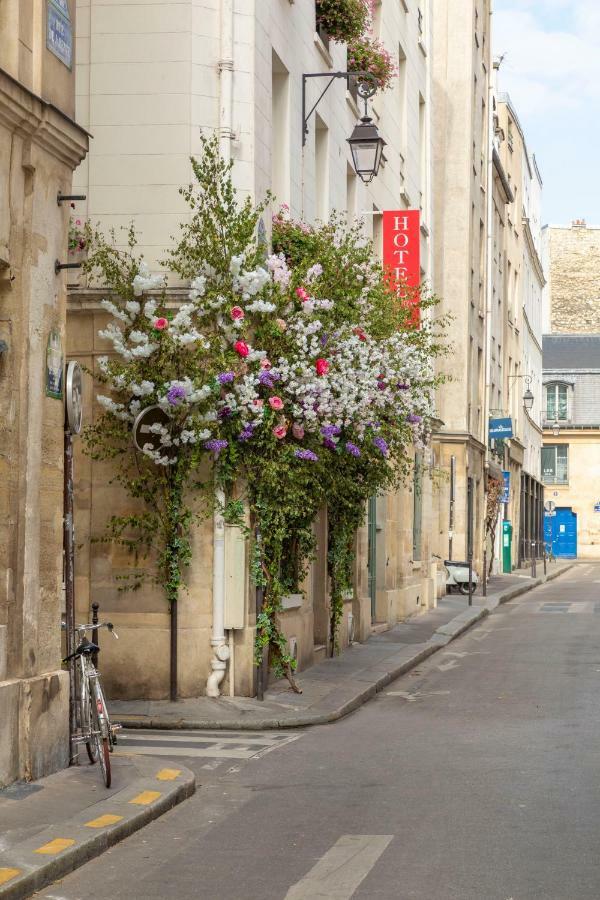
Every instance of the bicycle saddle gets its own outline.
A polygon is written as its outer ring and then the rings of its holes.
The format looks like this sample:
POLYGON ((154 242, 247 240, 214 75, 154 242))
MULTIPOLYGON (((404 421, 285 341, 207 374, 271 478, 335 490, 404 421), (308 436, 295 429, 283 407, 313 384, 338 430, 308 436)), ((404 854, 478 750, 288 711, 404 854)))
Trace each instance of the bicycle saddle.
POLYGON ((72 654, 63 659, 64 663, 83 654, 90 654, 100 651, 100 647, 89 640, 85 639, 76 649, 72 654))

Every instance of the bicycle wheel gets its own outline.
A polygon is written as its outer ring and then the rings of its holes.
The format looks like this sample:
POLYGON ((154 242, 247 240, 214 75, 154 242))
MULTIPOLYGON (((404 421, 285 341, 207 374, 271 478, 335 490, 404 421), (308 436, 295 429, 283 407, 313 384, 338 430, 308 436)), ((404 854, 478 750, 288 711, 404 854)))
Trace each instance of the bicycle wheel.
POLYGON ((108 738, 102 736, 100 721, 95 700, 91 699, 92 720, 93 734, 93 740, 102 773, 105 785, 108 789, 111 784, 111 770, 110 755, 108 743, 108 738))

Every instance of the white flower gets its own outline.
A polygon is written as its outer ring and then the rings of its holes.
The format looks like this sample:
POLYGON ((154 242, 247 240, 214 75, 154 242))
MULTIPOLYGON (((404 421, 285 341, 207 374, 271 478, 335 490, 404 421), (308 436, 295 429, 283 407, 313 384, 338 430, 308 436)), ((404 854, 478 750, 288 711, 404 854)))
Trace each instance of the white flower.
POLYGON ((191 288, 189 294, 190 300, 196 300, 204 296, 206 287, 206 278, 204 275, 200 275, 192 280, 191 284, 191 288))
POLYGON ((134 278, 132 282, 133 291, 135 296, 140 296, 147 291, 163 287, 165 282, 165 277, 162 275, 151 275, 149 268, 145 262, 141 261, 139 265, 138 273, 134 278))
POLYGON ((320 263, 316 263, 308 269, 305 279, 306 283, 310 284, 323 273, 323 268, 320 263))

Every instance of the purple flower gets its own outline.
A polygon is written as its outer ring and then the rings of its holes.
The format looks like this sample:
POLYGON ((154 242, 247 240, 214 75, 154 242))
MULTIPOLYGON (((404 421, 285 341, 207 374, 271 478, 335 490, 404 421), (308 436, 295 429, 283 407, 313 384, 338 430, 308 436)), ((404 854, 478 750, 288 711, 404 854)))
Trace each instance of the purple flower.
POLYGON ((331 450, 335 450, 337 446, 335 442, 330 438, 326 436, 323 440, 323 446, 331 450))
POLYGON ((230 407, 229 406, 225 406, 219 410, 217 414, 220 419, 223 419, 228 418, 232 415, 232 411, 230 407))
POLYGON ((397 389, 402 390, 408 390, 410 386, 406 383, 404 383, 398 382, 396 385, 397 389))
POLYGON ((384 457, 388 457, 389 449, 387 443, 382 437, 377 437, 373 439, 374 446, 381 452, 384 457))
POLYGON ((417 424, 421 422, 422 421, 422 417, 418 415, 414 414, 409 414, 407 417, 407 421, 411 424, 417 424))
POLYGON ((333 425, 326 425, 321 428, 321 434, 326 438, 331 438, 337 436, 341 433, 341 428, 337 426, 333 425))
POLYGON ((264 369, 259 373, 258 378, 259 383, 263 386, 269 388, 273 388, 276 381, 280 379, 280 375, 272 370, 268 370, 264 369))
POLYGON ((170 388, 167 394, 167 399, 169 403, 174 406, 178 405, 179 401, 183 400, 186 396, 186 391, 184 387, 175 385, 170 388))
POLYGON ((318 461, 318 456, 313 451, 306 449, 297 449, 294 454, 296 458, 308 461, 318 461))
POLYGON ((328 335, 327 333, 323 333, 320 338, 320 341, 321 347, 325 347, 328 341, 328 335))
POLYGON ((225 449, 229 445, 227 440, 214 439, 210 439, 204 443, 204 447, 208 450, 214 452, 215 456, 218 456, 221 451, 225 449))
POLYGON ((243 442, 250 440, 253 436, 254 432, 254 426, 251 424, 246 424, 243 429, 238 436, 238 441, 243 442))
POLYGON ((352 442, 346 442, 345 447, 346 451, 355 457, 359 457, 361 454, 360 448, 352 442))
POLYGON ((233 381, 235 377, 235 372, 231 371, 220 373, 217 377, 217 379, 220 384, 225 384, 229 383, 233 381))
POLYGON ((386 385, 384 381, 382 380, 378 380, 377 384, 377 388, 382 391, 386 389, 386 385))

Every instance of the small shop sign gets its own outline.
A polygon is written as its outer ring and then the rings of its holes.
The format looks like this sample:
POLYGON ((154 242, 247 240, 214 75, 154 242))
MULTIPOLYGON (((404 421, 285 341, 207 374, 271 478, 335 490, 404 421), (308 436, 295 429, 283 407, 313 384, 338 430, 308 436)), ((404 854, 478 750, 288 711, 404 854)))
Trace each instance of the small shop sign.
POLYGON ((489 437, 496 440, 505 439, 513 438, 513 429, 512 420, 509 416, 504 418, 489 419, 489 437))

